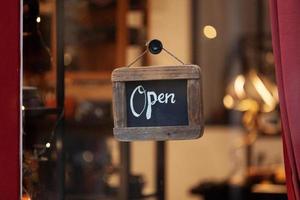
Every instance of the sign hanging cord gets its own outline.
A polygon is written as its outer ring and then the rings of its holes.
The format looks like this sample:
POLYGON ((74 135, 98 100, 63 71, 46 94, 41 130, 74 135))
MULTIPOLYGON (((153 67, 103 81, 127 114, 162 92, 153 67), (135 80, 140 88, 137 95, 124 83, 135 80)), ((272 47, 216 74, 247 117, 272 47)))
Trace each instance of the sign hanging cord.
POLYGON ((160 40, 155 39, 148 42, 146 44, 147 47, 136 59, 126 66, 129 67, 130 67, 143 57, 148 51, 153 54, 158 54, 163 50, 172 57, 183 65, 184 65, 184 62, 177 57, 172 53, 163 47, 163 46, 160 40))

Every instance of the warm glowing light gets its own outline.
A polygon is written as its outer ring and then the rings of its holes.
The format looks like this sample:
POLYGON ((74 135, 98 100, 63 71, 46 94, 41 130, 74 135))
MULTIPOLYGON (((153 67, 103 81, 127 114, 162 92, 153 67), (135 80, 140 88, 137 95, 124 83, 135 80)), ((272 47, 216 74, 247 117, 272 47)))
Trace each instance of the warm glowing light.
POLYGON ((82 156, 84 160, 84 161, 88 162, 92 162, 94 159, 94 155, 89 151, 84 151, 82 155, 82 156))
POLYGON ((272 64, 274 63, 274 56, 272 52, 268 52, 265 56, 265 61, 266 59, 267 63, 272 64))
POLYGON ((22 110, 24 111, 25 110, 25 106, 22 106, 22 110))
POLYGON ((272 111, 275 107, 276 106, 276 102, 270 91, 268 90, 262 80, 255 74, 252 79, 253 84, 256 90, 261 97, 263 101, 264 101, 267 106, 264 106, 264 110, 267 112, 268 112, 272 111))
POLYGON ((276 101, 277 103, 279 101, 278 90, 277 86, 274 85, 272 88, 272 94, 274 98, 276 101))
POLYGON ((59 150, 61 150, 63 146, 62 142, 59 138, 56 142, 56 148, 59 150))
POLYGON ((229 109, 233 108, 234 102, 233 98, 229 95, 226 95, 223 99, 223 103, 225 107, 229 109))
POLYGON ((217 37, 217 32, 215 28, 216 27, 214 27, 210 25, 206 25, 205 27, 204 25, 203 32, 204 36, 209 39, 213 39, 217 37))
POLYGON ((69 66, 72 62, 72 58, 73 59, 71 54, 69 53, 65 53, 64 56, 64 64, 65 66, 69 66))
POLYGON ((30 195, 25 194, 22 195, 22 200, 30 200, 32 199, 28 196, 30 195))
POLYGON ((245 77, 242 75, 238 75, 236 79, 235 78, 234 87, 235 92, 238 97, 238 98, 243 99, 245 96, 244 86, 245 84, 245 77))
POLYGON ((41 18, 39 17, 37 17, 36 20, 37 23, 40 23, 41 22, 41 18))
POLYGON ((258 104, 255 100, 249 99, 245 99, 241 101, 240 101, 236 107, 236 109, 243 112, 244 111, 257 111, 259 109, 259 105, 258 104))
POLYGON ((45 146, 47 147, 45 148, 50 148, 51 146, 51 145, 48 141, 45 146))

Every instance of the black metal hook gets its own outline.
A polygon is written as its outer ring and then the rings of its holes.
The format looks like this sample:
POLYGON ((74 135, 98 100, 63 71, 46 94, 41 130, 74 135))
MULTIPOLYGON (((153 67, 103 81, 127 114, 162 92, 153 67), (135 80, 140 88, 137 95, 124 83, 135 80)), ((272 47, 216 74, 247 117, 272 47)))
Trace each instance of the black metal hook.
POLYGON ((161 41, 157 39, 154 39, 152 40, 146 44, 147 47, 149 51, 153 54, 159 54, 163 49, 163 45, 161 41))
POLYGON ((145 55, 148 51, 153 54, 155 55, 160 53, 163 50, 168 54, 179 62, 184 65, 184 62, 183 62, 179 59, 173 54, 163 47, 163 45, 161 41, 157 39, 154 39, 146 43, 146 50, 141 54, 132 62, 126 67, 128 67, 132 66, 135 63, 145 55))

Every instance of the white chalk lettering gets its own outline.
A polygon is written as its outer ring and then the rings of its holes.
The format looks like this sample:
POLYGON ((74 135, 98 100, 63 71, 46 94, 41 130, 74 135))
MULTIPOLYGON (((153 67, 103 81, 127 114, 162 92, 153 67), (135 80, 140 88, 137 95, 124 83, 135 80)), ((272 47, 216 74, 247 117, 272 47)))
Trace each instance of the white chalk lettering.
POLYGON ((159 103, 165 103, 164 100, 165 95, 162 93, 158 95, 158 99, 159 103))
POLYGON ((146 104, 144 104, 144 106, 141 112, 139 113, 136 112, 134 108, 133 98, 137 90, 139 94, 144 94, 144 100, 146 103, 146 93, 143 87, 140 85, 141 86, 137 86, 132 93, 130 99, 130 107, 132 112, 135 117, 139 117, 143 112, 145 110, 146 104))
POLYGON ((152 110, 152 105, 154 105, 157 101, 157 96, 155 92, 154 91, 150 91, 148 92, 147 93, 147 101, 148 99, 147 104, 148 104, 146 112, 146 118, 149 119, 151 118, 152 110), (153 98, 151 101, 151 96, 153 96, 153 98))
POLYGON ((171 102, 172 104, 176 102, 174 93, 169 93, 171 94, 166 93, 166 98, 165 99, 166 103, 168 103, 168 99, 171 98, 171 102))
POLYGON ((140 117, 146 108, 146 118, 147 120, 151 119, 152 113, 152 106, 154 106, 157 102, 161 104, 168 104, 169 102, 172 104, 174 104, 176 102, 175 95, 174 93, 161 93, 157 95, 155 92, 156 91, 146 91, 142 85, 138 85, 133 91, 130 97, 130 107, 132 114, 136 117, 140 117), (135 110, 134 103, 134 97, 137 95, 143 95, 144 97, 144 101, 143 108, 139 113, 135 110))

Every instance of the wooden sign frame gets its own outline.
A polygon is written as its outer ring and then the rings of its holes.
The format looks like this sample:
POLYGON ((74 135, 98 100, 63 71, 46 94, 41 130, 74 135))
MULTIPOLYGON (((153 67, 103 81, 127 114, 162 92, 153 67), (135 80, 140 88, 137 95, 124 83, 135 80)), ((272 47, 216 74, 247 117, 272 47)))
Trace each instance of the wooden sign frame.
POLYGON ((130 67, 122 67, 114 70, 111 77, 113 86, 113 104, 114 126, 113 132, 116 138, 121 141, 144 140, 172 140, 195 139, 202 136, 204 127, 202 91, 202 85, 201 68, 196 65, 180 65, 178 66, 162 66, 130 67), (187 80, 187 100, 188 122, 188 126, 172 126, 138 127, 127 127, 127 120, 126 87, 125 83, 129 81, 179 80, 183 80, 181 79, 187 80))

